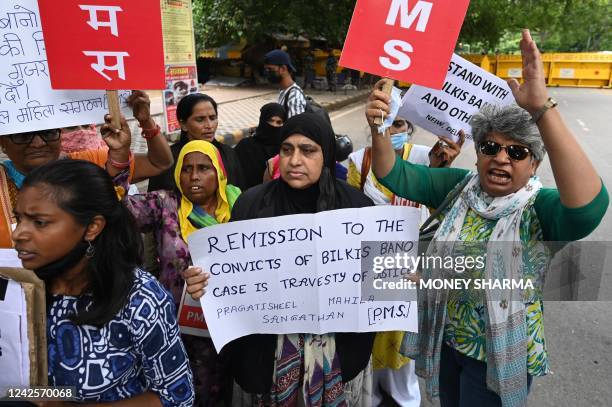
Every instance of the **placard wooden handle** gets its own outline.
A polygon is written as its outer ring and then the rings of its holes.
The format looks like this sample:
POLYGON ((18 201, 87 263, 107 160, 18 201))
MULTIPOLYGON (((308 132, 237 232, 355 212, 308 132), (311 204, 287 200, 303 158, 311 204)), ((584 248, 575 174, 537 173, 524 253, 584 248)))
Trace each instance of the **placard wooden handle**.
MULTIPOLYGON (((383 81, 382 92, 389 96, 391 95, 392 90, 394 83, 393 79, 385 78, 383 81)), ((379 126, 383 124, 383 117, 376 117, 373 123, 379 126)))
POLYGON ((119 102, 118 91, 116 90, 107 90, 106 92, 109 110, 109 114, 111 115, 111 125, 116 129, 121 129, 121 111, 119 102))

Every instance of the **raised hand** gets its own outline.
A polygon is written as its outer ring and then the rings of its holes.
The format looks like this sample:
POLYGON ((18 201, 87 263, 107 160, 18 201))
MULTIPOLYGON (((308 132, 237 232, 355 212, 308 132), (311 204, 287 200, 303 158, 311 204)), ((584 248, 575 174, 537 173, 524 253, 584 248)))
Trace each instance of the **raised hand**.
POLYGON ((460 153, 465 140, 465 134, 462 129, 459 132, 459 140, 456 142, 447 137, 439 136, 439 140, 434 146, 429 153, 430 163, 430 167, 435 168, 449 167, 460 153))
POLYGON ((107 114, 104 118, 105 124, 101 126, 100 131, 103 139, 106 143, 111 151, 125 150, 129 152, 131 143, 131 132, 124 116, 121 116, 121 129, 114 128, 111 124, 111 116, 107 114))
POLYGON ((144 129, 149 129, 155 127, 155 123, 152 119, 150 111, 150 99, 148 95, 144 91, 138 90, 133 90, 131 95, 128 97, 127 102, 132 109, 134 117, 139 122, 140 126, 144 129))
POLYGON ((522 71, 523 83, 519 85, 517 79, 509 79, 508 84, 518 105, 532 114, 538 112, 544 105, 548 98, 548 93, 546 87, 545 77, 540 53, 530 34, 529 29, 525 29, 522 33, 522 37, 520 44, 523 68, 522 71))
POLYGON ((374 120, 383 116, 384 119, 390 110, 390 97, 383 92, 382 91, 382 87, 385 81, 381 80, 376 83, 372 92, 370 93, 366 107, 366 116, 369 126, 374 130, 378 131, 378 126, 374 124, 374 120))

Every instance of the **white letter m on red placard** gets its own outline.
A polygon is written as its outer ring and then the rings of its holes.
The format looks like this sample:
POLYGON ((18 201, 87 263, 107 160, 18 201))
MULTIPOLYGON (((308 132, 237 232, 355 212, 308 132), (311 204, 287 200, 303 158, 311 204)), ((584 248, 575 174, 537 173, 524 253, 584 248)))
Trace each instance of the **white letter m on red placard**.
POLYGON ((386 20, 386 24, 392 26, 396 24, 398 13, 400 16, 400 24, 402 28, 409 29, 418 16, 418 21, 416 27, 416 31, 424 32, 426 28, 433 4, 430 2, 419 0, 410 12, 409 7, 408 0, 393 0, 386 20))

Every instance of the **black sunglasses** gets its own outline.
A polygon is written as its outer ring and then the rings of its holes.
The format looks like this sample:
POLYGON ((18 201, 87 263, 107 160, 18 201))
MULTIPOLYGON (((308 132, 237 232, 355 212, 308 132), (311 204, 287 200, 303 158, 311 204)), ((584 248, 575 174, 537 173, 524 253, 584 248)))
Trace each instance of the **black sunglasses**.
POLYGON ((8 135, 9 139, 15 144, 30 144, 33 140, 35 136, 39 136, 41 139, 47 143, 52 142, 59 140, 60 136, 60 131, 57 129, 53 129, 49 130, 44 130, 24 133, 20 133, 8 135))
POLYGON ((400 128, 408 123, 404 120, 395 120, 392 122, 392 126, 396 128, 400 128))
POLYGON ((490 156, 496 156, 500 150, 505 149, 506 152, 510 159, 517 161, 524 160, 531 152, 527 147, 519 145, 512 145, 504 146, 494 141, 488 140, 479 144, 479 150, 482 154, 490 156))

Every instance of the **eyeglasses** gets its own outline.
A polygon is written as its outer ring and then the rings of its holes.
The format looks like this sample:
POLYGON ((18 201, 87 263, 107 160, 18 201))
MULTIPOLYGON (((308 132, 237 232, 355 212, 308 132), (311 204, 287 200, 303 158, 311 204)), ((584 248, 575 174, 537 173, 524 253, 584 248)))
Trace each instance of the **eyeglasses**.
POLYGON ((407 124, 408 123, 404 120, 394 120, 392 124, 392 126, 396 128, 400 128, 407 124))
POLYGON ((47 143, 52 142, 59 140, 60 136, 60 131, 57 129, 53 129, 49 130, 45 130, 23 133, 14 134, 8 135, 9 139, 15 144, 30 144, 33 140, 35 136, 39 136, 41 139, 47 143))
POLYGON ((506 152, 510 159, 517 161, 524 160, 531 153, 530 149, 524 146, 518 145, 512 145, 504 146, 494 141, 489 140, 479 143, 479 151, 483 154, 489 156, 496 156, 500 150, 505 149, 506 152))

